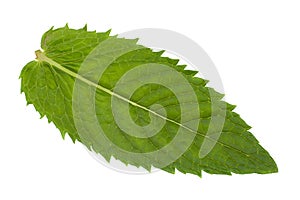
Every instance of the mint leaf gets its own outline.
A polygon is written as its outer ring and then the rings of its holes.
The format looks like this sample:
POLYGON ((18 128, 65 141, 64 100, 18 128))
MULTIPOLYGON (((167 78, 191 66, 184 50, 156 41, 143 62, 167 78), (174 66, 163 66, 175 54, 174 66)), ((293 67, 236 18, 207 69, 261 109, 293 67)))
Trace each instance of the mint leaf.
POLYGON ((21 91, 25 93, 27 103, 32 104, 42 117, 46 116, 60 131, 64 138, 67 132, 74 142, 77 140, 102 155, 108 162, 112 156, 124 163, 151 170, 151 166, 157 167, 174 174, 175 168, 184 173, 191 173, 200 176, 202 171, 214 174, 220 174, 273 173, 278 171, 276 164, 272 158, 249 131, 250 127, 233 110, 235 106, 222 101, 223 95, 206 86, 207 81, 194 76, 197 72, 184 69, 185 65, 177 65, 178 61, 162 56, 163 52, 154 52, 148 48, 137 44, 137 40, 131 40, 109 35, 110 31, 100 33, 87 31, 87 27, 77 30, 66 27, 56 29, 52 28, 43 35, 41 43, 42 50, 36 51, 37 59, 26 64, 21 73, 21 91))

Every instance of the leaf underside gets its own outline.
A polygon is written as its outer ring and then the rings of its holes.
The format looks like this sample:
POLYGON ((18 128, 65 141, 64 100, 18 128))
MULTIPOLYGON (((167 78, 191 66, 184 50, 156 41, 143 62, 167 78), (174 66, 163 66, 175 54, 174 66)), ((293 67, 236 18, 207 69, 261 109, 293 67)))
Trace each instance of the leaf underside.
MULTIPOLYGON (((148 48, 136 44, 137 40, 121 39, 116 39, 117 44, 125 41, 138 48, 122 55, 113 61, 105 71, 97 82, 89 80, 106 89, 112 91, 120 78, 128 71, 140 65, 150 63, 157 63, 165 65, 179 72, 190 84, 196 95, 199 108, 199 125, 197 130, 190 131, 194 136, 192 143, 182 155, 171 163, 161 169, 174 174, 176 169, 184 173, 189 173, 201 176, 202 171, 213 174, 228 174, 235 173, 239 174, 256 173, 262 174, 278 172, 276 164, 269 154, 249 131, 251 127, 244 122, 238 114, 232 110, 236 107, 223 101, 223 95, 206 86, 207 81, 198 77, 193 77, 197 72, 184 69, 186 65, 178 65, 178 60, 163 57, 161 52, 155 52, 148 48), (219 108, 224 114, 225 120, 220 137, 211 151, 203 158, 199 158, 199 151, 207 133, 211 118, 216 113, 212 113, 211 104, 212 96, 217 102, 226 104, 225 108, 219 108)), ((66 27, 56 29, 52 28, 43 35, 41 43, 42 55, 48 59, 40 59, 34 60, 25 65, 21 73, 21 91, 25 93, 27 103, 32 104, 42 117, 46 116, 49 122, 53 122, 64 138, 66 133, 70 136, 72 140, 81 142, 89 148, 100 154, 109 161, 112 156, 126 164, 132 165, 150 170, 155 164, 147 162, 132 160, 109 149, 105 149, 91 138, 89 143, 84 142, 76 127, 72 105, 74 86, 76 79, 73 75, 78 73, 81 65, 92 51, 100 43, 116 36, 110 36, 110 31, 100 33, 93 31, 87 31, 87 27, 77 30, 66 27), (67 69, 62 71, 57 65, 67 69)), ((161 130, 154 136, 147 138, 140 138, 129 135, 119 128, 114 119, 111 108, 111 101, 112 95, 98 88, 95 93, 95 110, 97 119, 107 138, 117 146, 129 152, 142 153, 158 150, 172 141, 181 125, 180 104, 174 93, 168 88, 158 84, 145 84, 134 92, 129 101, 136 103, 130 105, 129 110, 132 120, 139 126, 145 126, 151 122, 151 117, 147 110, 154 104, 159 104, 165 108, 167 120, 161 130), (145 110, 135 104, 142 106, 145 110)), ((88 124, 89 114, 82 113, 81 118, 88 124)), ((85 94, 81 94, 83 103, 89 103, 85 98, 85 94)), ((117 51, 118 46, 112 46, 111 52, 117 51)), ((87 87, 95 87, 83 82, 87 87)), ((98 134, 90 131, 92 136, 98 134)))

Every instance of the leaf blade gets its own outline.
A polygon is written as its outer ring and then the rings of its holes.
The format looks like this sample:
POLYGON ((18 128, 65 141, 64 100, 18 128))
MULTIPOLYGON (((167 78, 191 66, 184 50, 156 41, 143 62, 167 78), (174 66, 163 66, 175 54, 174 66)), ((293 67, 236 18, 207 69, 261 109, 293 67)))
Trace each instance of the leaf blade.
MULTIPOLYGON (((227 103, 226 114, 226 121, 222 134, 213 150, 205 158, 200 159, 198 153, 208 130, 209 118, 213 113, 209 103, 211 94, 215 95, 220 103, 223 96, 212 89, 205 86, 206 80, 194 77, 194 73, 183 70, 181 66, 177 65, 177 60, 161 57, 161 53, 152 52, 149 48, 140 48, 123 55, 113 62, 108 69, 107 74, 97 83, 77 74, 80 66, 88 54, 100 43, 110 37, 107 33, 88 32, 84 29, 76 30, 65 27, 57 30, 50 29, 42 38, 42 47, 46 52, 37 56, 43 61, 34 61, 25 66, 21 74, 22 83, 21 90, 25 92, 27 102, 32 103, 42 116, 46 115, 49 121, 53 121, 63 136, 67 131, 73 140, 81 141, 73 121, 72 104, 72 92, 75 80, 78 79, 111 95, 115 95, 112 91, 117 80, 128 70, 143 63, 155 62, 169 66, 181 73, 189 81, 197 95, 202 118, 198 130, 192 130, 197 133, 192 144, 182 156, 169 165, 163 168, 166 172, 174 172, 175 168, 184 173, 191 173, 201 176, 201 171, 218 174, 245 173, 268 173, 277 172, 277 166, 272 158, 259 144, 253 135, 248 131, 250 127, 233 111, 234 107, 227 103), (60 107, 55 106, 57 99, 62 96, 58 102, 63 102, 60 107), (112 82, 112 72, 119 72, 112 82), (58 119, 63 114, 67 113, 64 119, 58 119), (52 100, 46 99, 48 95, 52 95, 52 100), (40 80, 47 80, 41 84, 40 80), (65 89, 58 90, 59 86, 65 89), (45 92, 40 88, 46 88, 45 92), (255 149, 249 152, 251 148, 255 149)), ((130 151, 136 147, 136 151, 150 151, 152 145, 160 147, 170 142, 175 131, 181 125, 175 123, 179 114, 174 111, 179 109, 173 98, 164 102, 164 107, 174 106, 167 112, 175 112, 169 116, 173 119, 169 121, 172 125, 167 124, 167 128, 163 129, 163 137, 152 138, 144 141, 130 137, 123 138, 124 133, 115 126, 114 133, 119 132, 118 137, 114 134, 111 139, 117 141, 130 151)), ((150 112, 149 106, 153 104, 153 94, 145 98, 146 90, 152 90, 159 94, 159 89, 149 85, 133 96, 133 100, 127 99, 118 94, 116 96, 130 103, 135 109, 133 116, 137 117, 136 123, 149 123, 149 116, 145 111, 150 112), (137 96, 143 96, 143 100, 137 103, 137 96)), ((94 143, 92 147, 96 152, 101 153, 108 161, 112 155, 123 162, 150 169, 152 164, 142 159, 137 162, 121 155, 115 155, 113 151, 104 148, 94 143)), ((98 107, 99 121, 103 120, 112 111, 103 109, 110 106, 98 102, 110 102, 110 98, 99 91, 96 96, 98 107)), ((111 116, 109 121, 103 121, 107 124, 114 122, 111 116)), ((162 97, 158 97, 157 103, 163 103, 162 97)), ((107 126, 108 132, 112 131, 112 126, 107 126)), ((167 90, 160 89, 162 94, 166 94, 167 90)))

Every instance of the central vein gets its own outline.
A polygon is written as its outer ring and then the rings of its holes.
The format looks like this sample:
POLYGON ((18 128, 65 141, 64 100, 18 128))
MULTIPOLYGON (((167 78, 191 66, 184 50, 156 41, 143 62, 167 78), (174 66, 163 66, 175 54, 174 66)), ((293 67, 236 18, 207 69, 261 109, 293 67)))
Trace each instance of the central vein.
MULTIPOLYGON (((159 114, 149 109, 130 100, 100 85, 93 82, 74 72, 64 67, 58 63, 51 59, 46 56, 41 50, 36 50, 35 53, 37 57, 37 60, 46 62, 62 71, 70 75, 75 78, 80 80, 87 84, 97 88, 105 92, 122 100, 132 105, 140 108, 151 113, 164 119, 171 122, 176 124, 192 132, 199 133, 177 122, 159 114)), ((202 135, 206 137, 208 136, 202 135)))
POLYGON ((155 112, 126 98, 102 86, 93 82, 74 72, 64 67, 58 63, 46 56, 41 50, 37 50, 36 52, 35 50, 36 58, 37 60, 46 62, 60 70, 68 74, 76 79, 78 79, 87 84, 97 88, 101 90, 126 102, 127 102, 132 105, 140 108, 157 116, 160 117, 165 120, 175 124, 193 133, 200 135, 221 145, 239 152, 249 157, 251 155, 249 155, 242 151, 233 147, 223 143, 208 136, 203 134, 173 120, 159 114, 155 112))

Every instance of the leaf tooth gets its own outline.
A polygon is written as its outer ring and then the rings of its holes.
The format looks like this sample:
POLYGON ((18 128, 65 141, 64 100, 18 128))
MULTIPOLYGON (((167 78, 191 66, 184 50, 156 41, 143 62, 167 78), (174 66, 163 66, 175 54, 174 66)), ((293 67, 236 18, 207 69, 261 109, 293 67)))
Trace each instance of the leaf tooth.
POLYGON ((179 61, 179 59, 170 59, 172 60, 172 64, 177 65, 179 61))
POLYGON ((138 43, 139 39, 140 38, 136 38, 132 39, 133 42, 138 43))
POLYGON ((115 39, 116 38, 118 37, 117 33, 116 35, 111 35, 110 37, 115 39))
POLYGON ((227 105, 226 105, 228 110, 232 111, 233 110, 236 108, 236 105, 231 104, 227 103, 227 105))
POLYGON ((110 29, 106 31, 105 34, 107 34, 109 36, 112 30, 113 29, 110 29))
POLYGON ((93 148, 91 144, 85 144, 84 146, 90 151, 96 152, 93 148))
POLYGON ((204 86, 210 81, 206 79, 203 79, 204 83, 204 86))
POLYGON ((67 132, 65 131, 61 131, 60 130, 61 134, 62 137, 64 141, 65 139, 65 137, 67 132))
MULTIPOLYGON (((40 120, 41 119, 46 115, 39 112, 40 116, 40 120)), ((51 121, 49 123, 49 119, 48 122, 49 124, 51 121)))
POLYGON ((199 71, 190 70, 186 70, 183 72, 187 75, 193 76, 197 74, 198 72, 199 71))
POLYGON ((75 138, 72 134, 68 133, 69 136, 74 144, 75 144, 76 140, 76 136, 75 138))
POLYGON ((161 56, 165 51, 166 50, 162 50, 155 52, 158 56, 161 56))
MULTIPOLYGON (((101 154, 99 155, 102 155, 105 160, 106 160, 109 164, 112 156, 104 152, 101 154)), ((96 151, 95 150, 95 152, 96 152, 96 151)), ((99 153, 98 152, 98 154, 99 154, 99 153)))
POLYGON ((175 167, 173 166, 168 166, 161 169, 169 173, 174 174, 175 174, 175 167))
MULTIPOLYGON (((142 167, 148 171, 150 174, 151 171, 152 166, 151 168, 151 166, 147 167, 149 166, 140 166, 142 167)), ((138 168, 139 168, 139 167, 138 166, 138 168)))
POLYGON ((177 67, 182 71, 185 69, 187 65, 176 65, 176 67, 177 67))
POLYGON ((64 28, 66 29, 69 29, 68 23, 67 22, 64 28))
POLYGON ((189 70, 191 71, 191 75, 194 76, 199 72, 194 70, 193 70, 189 70))
POLYGON ((87 31, 87 22, 82 29, 81 27, 81 30, 87 31))

